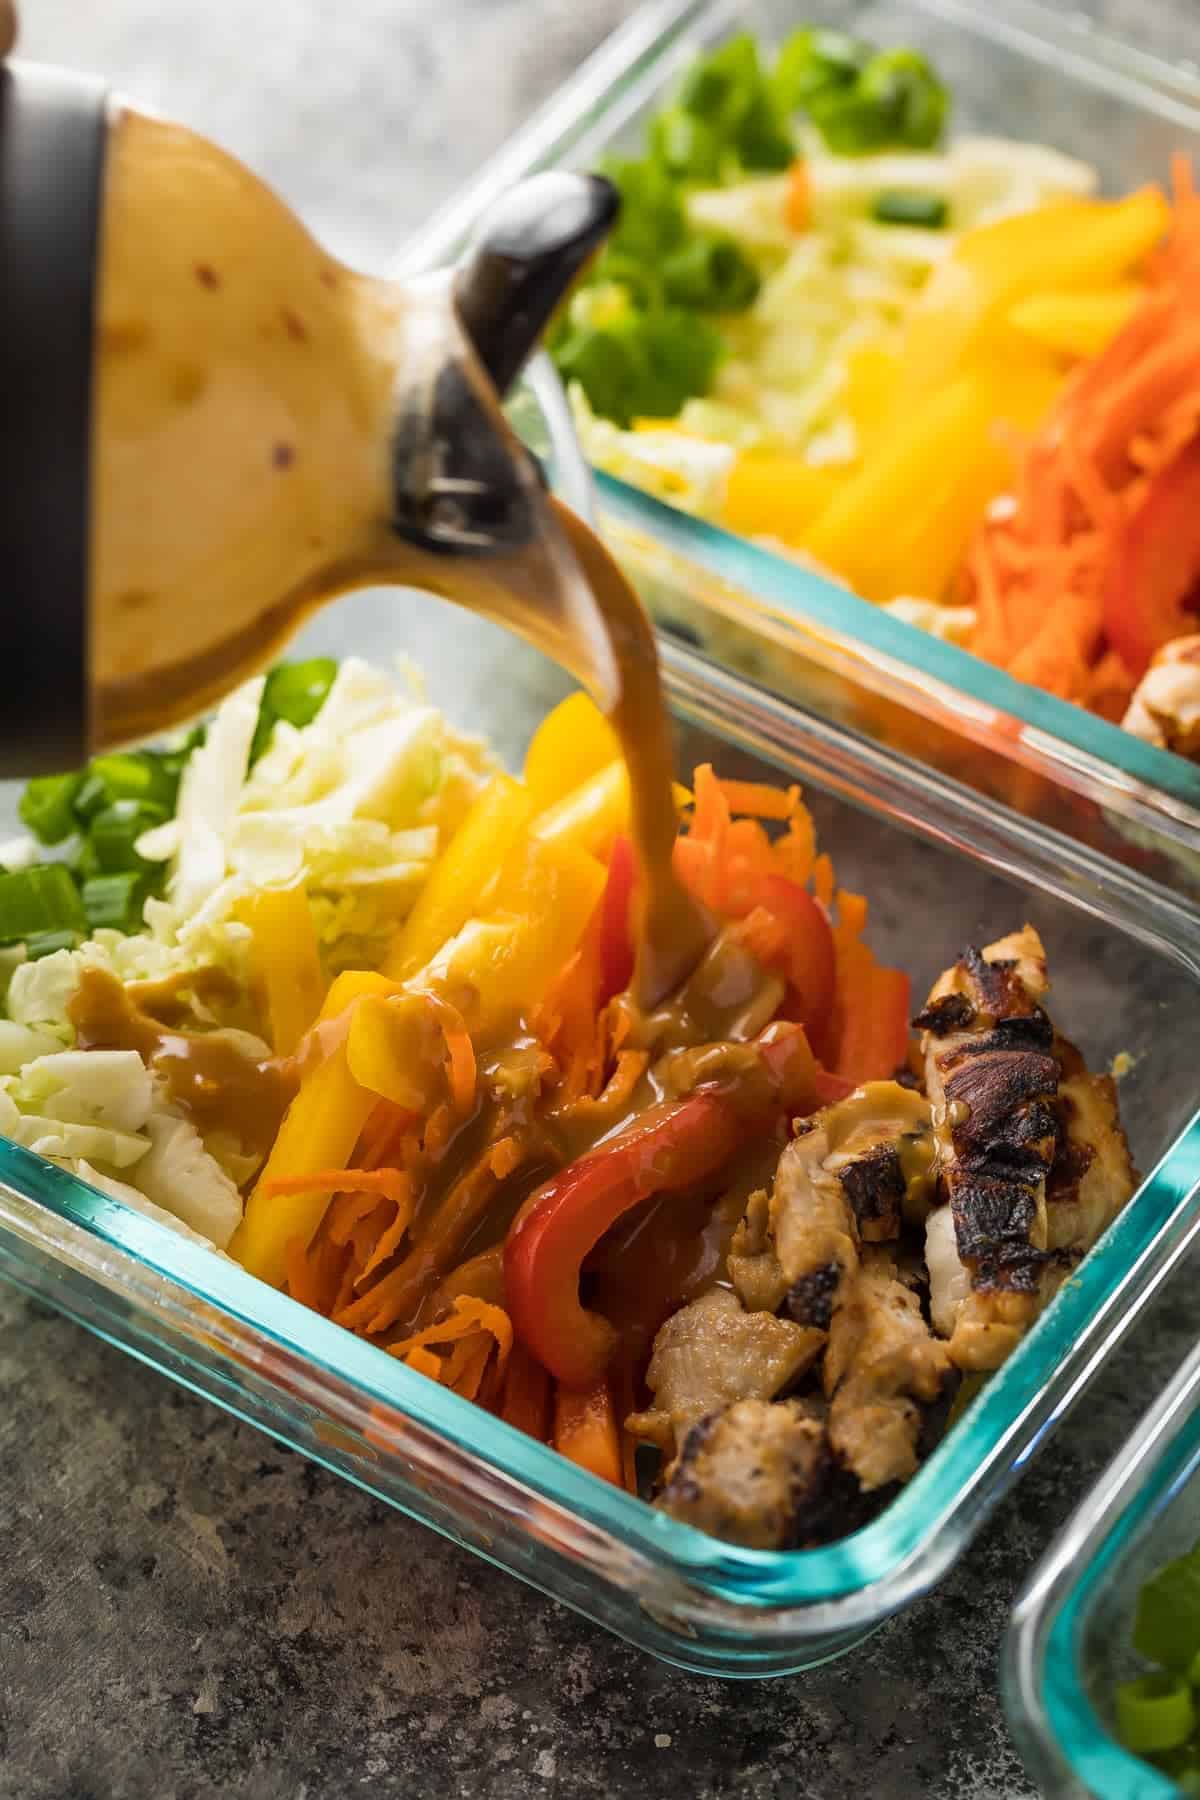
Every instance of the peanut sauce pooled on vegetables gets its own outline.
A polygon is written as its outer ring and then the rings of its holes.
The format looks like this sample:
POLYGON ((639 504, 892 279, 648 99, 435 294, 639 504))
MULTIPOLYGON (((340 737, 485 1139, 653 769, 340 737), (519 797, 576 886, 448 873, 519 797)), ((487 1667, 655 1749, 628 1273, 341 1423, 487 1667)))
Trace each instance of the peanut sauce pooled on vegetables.
POLYGON ((288 1066, 276 1059, 255 1060, 240 1042, 221 1031, 190 1032, 162 1023, 154 1014, 155 1005, 174 1012, 182 984, 199 991, 230 980, 218 971, 193 972, 184 978, 127 987, 105 970, 85 967, 68 1009, 81 1049, 134 1049, 165 1087, 169 1097, 186 1111, 201 1132, 220 1128, 233 1134, 248 1152, 267 1154, 297 1084, 288 1066))

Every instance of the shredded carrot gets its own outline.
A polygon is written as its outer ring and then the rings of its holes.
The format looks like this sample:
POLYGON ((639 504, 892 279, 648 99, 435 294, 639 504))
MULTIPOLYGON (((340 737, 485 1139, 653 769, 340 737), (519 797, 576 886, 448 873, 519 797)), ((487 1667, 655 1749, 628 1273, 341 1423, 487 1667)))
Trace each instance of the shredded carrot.
POLYGON ((835 889, 835 882, 832 861, 826 853, 821 853, 815 859, 813 869, 813 889, 815 896, 827 911, 832 907, 835 889))
POLYGON ((292 1297, 311 1309, 327 1314, 333 1306, 340 1285, 345 1256, 344 1247, 325 1239, 317 1239, 309 1246, 299 1239, 292 1239, 287 1246, 285 1253, 288 1290, 292 1297))
POLYGON ((263 1181, 260 1191, 268 1197, 326 1191, 332 1194, 357 1193, 382 1195, 399 1205, 408 1193, 408 1176, 396 1167, 372 1170, 353 1169, 337 1170, 324 1170, 295 1175, 271 1177, 263 1181))
POLYGON ((405 1176, 406 1190, 403 1198, 397 1201, 394 1217, 379 1234, 359 1276, 356 1280, 356 1287, 360 1286, 385 1262, 397 1251, 406 1233, 412 1218, 414 1202, 411 1178, 405 1176))
POLYGON ((458 1296, 447 1318, 387 1347, 389 1354, 408 1362, 414 1352, 424 1351, 430 1355, 430 1346, 442 1346, 450 1352, 445 1359, 437 1358, 437 1379, 459 1391, 469 1390, 466 1397, 475 1398, 492 1346, 474 1341, 486 1335, 494 1341, 498 1371, 502 1375, 512 1348, 513 1334, 508 1314, 501 1308, 468 1296, 458 1296))
POLYGON ((452 1105, 460 1117, 468 1115, 474 1106, 477 1082, 477 1068, 474 1046, 461 1014, 448 1001, 429 993, 427 999, 437 1018, 445 1041, 447 1056, 447 1071, 452 1105))
POLYGON ((730 812, 748 817, 786 821, 791 817, 799 797, 799 789, 794 786, 785 790, 767 783, 751 782, 721 778, 717 784, 730 812))
POLYGON ((348 1246, 358 1225, 372 1214, 378 1205, 378 1195, 372 1190, 352 1190, 335 1195, 322 1223, 325 1232, 332 1242, 344 1246, 348 1246))
POLYGON ((422 1148, 426 1156, 433 1158, 439 1156, 446 1147, 450 1140, 453 1118, 450 1107, 442 1102, 430 1115, 426 1122, 422 1136, 422 1148))
POLYGON ((435 1381, 440 1381, 443 1360, 418 1344, 409 1350, 402 1359, 408 1367, 435 1381))
POLYGON ((489 1159, 492 1172, 499 1180, 504 1180, 519 1167, 522 1159, 521 1147, 514 1136, 510 1135, 503 1138, 492 1147, 489 1159))
MULTIPOLYGON (((1130 522, 1146 498, 1149 485, 1195 438, 1200 425, 1200 209, 1191 158, 1181 151, 1172 158, 1173 217, 1168 240, 1146 261, 1147 292, 1125 325, 1098 355, 1074 369, 1046 421, 1020 459, 1013 506, 984 519, 967 553, 960 577, 965 598, 977 609, 970 649, 1021 679, 1118 720, 1143 669, 1138 663, 1139 632, 1124 647, 1108 640, 1105 619, 1107 592, 1130 522)), ((1152 632, 1170 629, 1169 617, 1146 627, 1152 632)))

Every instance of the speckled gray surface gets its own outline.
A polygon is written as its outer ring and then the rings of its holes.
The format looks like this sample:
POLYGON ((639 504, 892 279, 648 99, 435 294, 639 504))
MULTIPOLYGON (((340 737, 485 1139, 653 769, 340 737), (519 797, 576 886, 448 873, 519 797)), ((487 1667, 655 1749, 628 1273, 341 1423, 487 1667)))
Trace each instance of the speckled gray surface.
MULTIPOLYGON (((997 1648, 1015 1591, 1047 1538, 1195 1336, 1194 1265, 1173 1287, 943 1588, 844 1661, 805 1676, 767 1685, 723 1685, 662 1667, 158 1378, 60 1318, 0 1288, 0 1800, 307 1800, 336 1795, 585 1795, 800 1796, 1004 1800, 1031 1792, 1005 1734, 996 1689, 997 1648)), ((131 91, 224 139, 272 177, 341 254, 377 263, 632 6, 624 0, 351 0, 334 7, 296 0, 26 0, 28 51, 105 68, 131 91)), ((1092 10, 1153 46, 1180 57, 1195 50, 1196 0, 1111 0, 1092 10)))

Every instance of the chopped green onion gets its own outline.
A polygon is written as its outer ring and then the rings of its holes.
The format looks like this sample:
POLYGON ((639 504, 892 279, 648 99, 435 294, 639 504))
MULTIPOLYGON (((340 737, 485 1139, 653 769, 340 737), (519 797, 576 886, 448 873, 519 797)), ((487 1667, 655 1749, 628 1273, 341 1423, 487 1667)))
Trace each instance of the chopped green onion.
POLYGON ((98 871, 113 872, 146 868, 146 864, 134 849, 137 839, 145 832, 165 822, 170 815, 164 807, 147 802, 126 799, 115 802, 94 816, 91 822, 90 841, 93 847, 98 871))
POLYGON ((143 870, 95 875, 84 881, 82 889, 82 904, 87 924, 92 931, 107 928, 130 934, 141 928, 145 903, 153 887, 153 872, 143 870))
POLYGON ((623 314, 631 310, 648 311, 663 304, 662 282, 655 264, 606 250, 599 260, 595 275, 595 285, 587 290, 588 299, 607 288, 620 297, 619 313, 623 314))
POLYGON ((709 121, 726 136, 746 115, 762 87, 763 77, 756 43, 751 34, 742 32, 696 62, 684 78, 678 102, 685 110, 709 121))
POLYGON ((1200 1646, 1200 1558, 1194 1553, 1176 1559, 1160 1570, 1145 1583, 1139 1596, 1133 1631, 1133 1646, 1146 1659, 1174 1672, 1182 1673, 1189 1669, 1200 1646))
POLYGON ((879 223, 935 229, 944 229, 948 218, 948 203, 942 195, 917 190, 885 190, 874 197, 871 208, 871 216, 879 223))
POLYGON ((668 308, 643 314, 632 313, 608 326, 579 328, 571 333, 557 352, 558 365, 564 380, 581 384, 592 410, 627 429, 637 417, 672 418, 690 396, 707 393, 724 348, 720 335, 697 314, 668 308))
POLYGON ((0 875, 0 944, 24 942, 42 932, 64 930, 86 930, 87 921, 78 890, 69 869, 62 863, 47 863, 0 875))
POLYGON ((812 26, 799 29, 785 42, 779 53, 773 79, 773 86, 778 102, 788 113, 806 108, 815 95, 827 90, 852 86, 861 70, 872 57, 872 47, 864 41, 841 31, 812 26))
POLYGON ((855 87, 847 89, 836 88, 824 90, 813 96, 808 106, 809 115, 821 133, 827 147, 833 154, 847 157, 870 154, 883 149, 888 141, 887 121, 880 107, 855 87))
POLYGON ((21 797, 18 808, 20 818, 32 835, 45 845, 59 844, 77 830, 74 804, 84 778, 80 771, 72 774, 35 778, 28 783, 21 797))
POLYGON ((750 171, 774 171, 788 168, 796 159, 797 149, 792 133, 780 118, 770 94, 765 87, 741 121, 733 142, 743 167, 750 171))
POLYGON ((913 50, 898 49, 879 53, 862 69, 856 89, 862 98, 878 106, 887 123, 886 142, 914 149, 929 149, 938 143, 944 130, 948 105, 947 92, 925 57, 913 50))
POLYGON ((1169 1751, 1186 1742, 1195 1724, 1195 1713, 1191 1691, 1184 1682, 1166 1675, 1150 1674, 1118 1685, 1115 1695, 1115 1709, 1118 1734, 1125 1746, 1136 1753, 1169 1751))
POLYGON ((264 753, 269 744, 275 726, 281 719, 300 729, 313 721, 323 705, 337 672, 337 662, 334 658, 323 657, 277 665, 266 677, 250 758, 251 765, 264 753))
POLYGON ((666 109, 652 121, 649 137, 651 152, 676 179, 715 183, 719 178, 722 156, 722 142, 716 131, 706 121, 680 106, 666 109))
POLYGON ((67 929, 34 933, 26 940, 24 947, 27 960, 33 961, 62 950, 74 950, 82 940, 78 932, 67 929))
POLYGON ((690 241, 662 262, 662 279, 667 298, 672 302, 701 311, 735 312, 745 310, 757 296, 760 284, 756 270, 733 238, 716 232, 695 233, 690 241))
POLYGON ((607 159, 602 166, 605 174, 613 181, 620 193, 621 207, 608 249, 636 260, 651 260, 686 239, 688 229, 686 216, 680 193, 669 172, 660 162, 652 158, 644 160, 607 159))

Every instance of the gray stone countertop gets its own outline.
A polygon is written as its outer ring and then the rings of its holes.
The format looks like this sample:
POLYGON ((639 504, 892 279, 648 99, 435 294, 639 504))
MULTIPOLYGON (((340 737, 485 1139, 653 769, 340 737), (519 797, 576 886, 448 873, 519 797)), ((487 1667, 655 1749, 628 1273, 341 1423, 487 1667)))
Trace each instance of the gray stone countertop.
MULTIPOLYGON (((664 1667, 146 1370, 69 1322, 0 1288, 0 1800, 317 1800, 318 1796, 586 1795, 797 1796, 1008 1800, 1031 1792, 1006 1733, 997 1692, 997 1651, 1015 1593, 1051 1534, 1195 1339, 1194 1266, 1185 1270, 942 1588, 840 1663, 770 1684, 723 1684, 664 1667)), ((506 136, 603 35, 633 10, 632 0, 253 0, 24 0, 28 54, 103 69, 132 94, 220 138, 275 182, 338 254, 375 265, 506 136)), ((1147 46, 1182 57, 1195 50, 1196 0, 1095 0, 1092 11, 1147 46)))

